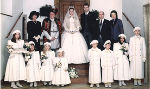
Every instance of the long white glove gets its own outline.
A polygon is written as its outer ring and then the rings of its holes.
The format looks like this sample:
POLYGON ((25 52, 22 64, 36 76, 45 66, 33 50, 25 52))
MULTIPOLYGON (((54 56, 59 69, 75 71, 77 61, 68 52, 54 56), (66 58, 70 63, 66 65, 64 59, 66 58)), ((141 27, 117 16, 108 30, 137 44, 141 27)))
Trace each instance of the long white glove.
POLYGON ((42 35, 43 37, 44 35, 47 39, 51 40, 52 38, 48 33, 47 31, 43 30, 42 35))

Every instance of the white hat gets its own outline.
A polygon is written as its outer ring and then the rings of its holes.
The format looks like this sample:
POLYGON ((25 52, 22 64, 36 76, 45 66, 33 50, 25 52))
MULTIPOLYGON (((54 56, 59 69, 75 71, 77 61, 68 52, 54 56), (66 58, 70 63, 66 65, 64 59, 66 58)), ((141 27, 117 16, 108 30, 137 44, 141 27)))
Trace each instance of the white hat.
POLYGON ((47 42, 43 44, 45 45, 43 46, 47 45, 51 46, 51 43, 47 42))
POLYGON ((126 40, 126 38, 125 34, 120 34, 119 37, 124 37, 126 40))
POLYGON ((63 52, 65 51, 61 48, 56 52, 63 52))
POLYGON ((29 45, 34 44, 35 46, 35 44, 32 40, 31 42, 30 40, 29 45))
POLYGON ((105 45, 109 43, 111 44, 111 42, 112 41, 108 40, 104 43, 103 47, 104 46, 105 49, 105 45))
POLYGON ((12 34, 19 33, 21 33, 20 30, 16 30, 12 32, 12 34))
POLYGON ((98 42, 97 40, 93 40, 90 44, 91 45, 95 43, 99 43, 98 42))
POLYGON ((133 31, 133 32, 137 30, 139 30, 140 32, 141 28, 139 27, 135 27, 133 31))

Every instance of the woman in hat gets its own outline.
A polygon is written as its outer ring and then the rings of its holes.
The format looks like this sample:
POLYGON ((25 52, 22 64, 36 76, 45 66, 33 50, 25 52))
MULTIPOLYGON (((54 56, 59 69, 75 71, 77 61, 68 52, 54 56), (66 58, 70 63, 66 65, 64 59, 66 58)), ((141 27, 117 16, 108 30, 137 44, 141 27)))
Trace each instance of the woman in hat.
POLYGON ((30 48, 30 50, 29 51, 31 55, 32 56, 28 59, 26 68, 27 76, 27 82, 31 83, 30 84, 30 88, 31 87, 34 85, 35 88, 37 85, 37 81, 40 81, 40 67, 41 69, 40 55, 38 51, 35 51, 35 43, 32 41, 29 42, 30 48))
POLYGON ((90 87, 93 87, 95 83, 96 87, 99 87, 99 83, 101 83, 101 73, 100 62, 101 50, 97 47, 98 45, 98 41, 97 40, 93 40, 90 44, 92 47, 93 48, 89 49, 88 54, 88 58, 90 62, 89 65, 89 83, 91 84, 90 87))
POLYGON ((49 86, 50 85, 52 84, 53 74, 54 72, 53 61, 55 57, 55 52, 51 50, 50 51, 51 44, 49 42, 45 42, 47 43, 44 43, 44 47, 42 52, 41 53, 41 58, 42 66, 40 71, 41 81, 43 81, 44 85, 47 85, 47 82, 49 86), (45 55, 45 59, 44 57, 45 55))
POLYGON ((121 85, 125 86, 126 85, 124 81, 125 80, 130 80, 131 79, 130 74, 130 72, 129 61, 127 57, 128 55, 128 43, 125 42, 126 36, 124 34, 120 34, 118 38, 119 42, 115 43, 114 42, 113 49, 116 59, 117 67, 115 68, 114 75, 114 80, 118 80, 119 82, 119 86, 123 86, 121 85))
POLYGON ((8 40, 8 42, 7 47, 10 54, 10 56, 9 56, 6 68, 5 76, 4 81, 8 81, 11 82, 11 87, 14 88, 23 87, 19 82, 20 80, 24 80, 26 79, 26 75, 25 62, 21 51, 18 50, 23 49, 24 41, 25 40, 21 40, 20 32, 19 30, 15 30, 12 34, 13 34, 13 38, 10 40, 8 40))
POLYGON ((142 85, 141 82, 142 79, 144 79, 144 63, 146 59, 146 48, 145 41, 144 37, 140 36, 140 32, 141 28, 139 27, 135 27, 133 31, 135 35, 134 36, 130 38, 129 45, 129 59, 131 62, 130 61, 131 74, 131 78, 135 79, 134 80, 134 84, 135 86, 140 85, 142 85))
POLYGON ((59 19, 57 18, 56 17, 56 13, 57 13, 56 9, 53 9, 49 11, 48 18, 45 18, 43 21, 42 25, 42 29, 43 33, 42 31, 42 37, 44 35, 43 39, 44 43, 46 42, 50 42, 51 44, 51 49, 55 51, 60 48, 60 41, 61 27, 61 23, 59 19))
POLYGON ((39 16, 39 12, 33 11, 32 11, 29 16, 29 19, 32 21, 28 21, 27 24, 27 29, 28 37, 28 41, 33 41, 35 43, 35 47, 37 51, 40 51, 40 42, 41 28, 41 22, 37 21, 37 19, 39 16))
POLYGON ((60 86, 60 85, 63 86, 71 83, 68 71, 68 61, 65 57, 64 59, 64 51, 60 48, 57 52, 57 56, 59 56, 55 58, 53 63, 55 67, 54 71, 55 69, 53 78, 52 83, 53 85, 60 86))
POLYGON ((111 83, 113 82, 113 75, 114 69, 116 65, 115 61, 115 57, 113 56, 115 56, 113 52, 113 51, 110 50, 111 45, 111 41, 109 40, 107 40, 104 44, 104 48, 105 48, 101 53, 101 60, 102 74, 102 81, 105 85, 106 88, 110 87, 109 88, 111 87, 111 83))

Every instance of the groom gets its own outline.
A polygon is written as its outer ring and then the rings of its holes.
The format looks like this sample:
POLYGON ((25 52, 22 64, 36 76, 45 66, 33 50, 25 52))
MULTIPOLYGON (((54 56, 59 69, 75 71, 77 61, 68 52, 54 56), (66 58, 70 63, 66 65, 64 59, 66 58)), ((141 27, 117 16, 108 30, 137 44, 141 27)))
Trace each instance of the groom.
POLYGON ((93 30, 92 32, 94 18, 92 17, 94 17, 92 12, 89 11, 89 5, 90 4, 86 3, 83 5, 84 9, 84 13, 81 14, 81 24, 82 28, 81 32, 84 37, 86 42, 88 46, 89 49, 90 47, 90 43, 93 39, 93 35, 94 37, 93 33, 94 35, 93 30))

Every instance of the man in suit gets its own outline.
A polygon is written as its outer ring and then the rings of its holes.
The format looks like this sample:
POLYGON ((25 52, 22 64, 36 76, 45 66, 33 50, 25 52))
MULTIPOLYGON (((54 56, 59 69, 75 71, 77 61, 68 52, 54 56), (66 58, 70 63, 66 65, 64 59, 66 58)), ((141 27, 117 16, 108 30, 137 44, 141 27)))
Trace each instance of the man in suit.
POLYGON ((94 18, 92 17, 94 17, 92 12, 89 11, 89 6, 86 2, 84 5, 84 12, 85 13, 81 14, 81 24, 82 28, 81 32, 83 36, 84 37, 86 42, 88 46, 89 49, 90 47, 90 43, 93 39, 93 30, 92 32, 94 18))
POLYGON ((110 22, 106 19, 104 17, 104 13, 105 12, 101 11, 99 12, 99 16, 96 20, 95 28, 96 28, 94 32, 95 32, 94 35, 95 33, 94 38, 95 39, 99 41, 99 43, 98 47, 102 50, 104 49, 103 45, 106 40, 110 40, 111 38, 111 33, 110 22))

